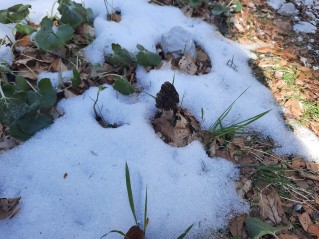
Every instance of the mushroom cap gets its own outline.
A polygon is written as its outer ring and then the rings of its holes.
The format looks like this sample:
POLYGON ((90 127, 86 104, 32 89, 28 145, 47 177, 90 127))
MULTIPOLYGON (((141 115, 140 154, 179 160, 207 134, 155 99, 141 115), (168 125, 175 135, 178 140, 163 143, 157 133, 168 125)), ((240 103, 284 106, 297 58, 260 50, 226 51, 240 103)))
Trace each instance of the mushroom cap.
POLYGON ((156 98, 156 106, 158 109, 162 109, 167 111, 172 110, 176 110, 177 106, 177 105, 179 102, 179 95, 174 86, 174 85, 169 82, 165 82, 163 85, 162 83, 161 90, 157 93, 156 98))

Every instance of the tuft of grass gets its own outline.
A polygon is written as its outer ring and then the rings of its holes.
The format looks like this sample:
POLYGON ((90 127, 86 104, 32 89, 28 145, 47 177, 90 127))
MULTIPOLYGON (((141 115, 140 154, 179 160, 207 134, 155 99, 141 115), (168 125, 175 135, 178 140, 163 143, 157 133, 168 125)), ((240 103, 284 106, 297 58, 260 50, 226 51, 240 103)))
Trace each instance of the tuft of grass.
POLYGON ((208 130, 211 134, 212 138, 221 137, 228 140, 239 134, 249 134, 249 132, 244 131, 244 128, 248 125, 254 122, 262 117, 272 110, 270 110, 266 111, 255 116, 239 122, 227 125, 223 125, 223 121, 227 116, 231 110, 236 101, 249 89, 248 87, 245 91, 240 94, 224 112, 220 115, 216 121, 208 130))

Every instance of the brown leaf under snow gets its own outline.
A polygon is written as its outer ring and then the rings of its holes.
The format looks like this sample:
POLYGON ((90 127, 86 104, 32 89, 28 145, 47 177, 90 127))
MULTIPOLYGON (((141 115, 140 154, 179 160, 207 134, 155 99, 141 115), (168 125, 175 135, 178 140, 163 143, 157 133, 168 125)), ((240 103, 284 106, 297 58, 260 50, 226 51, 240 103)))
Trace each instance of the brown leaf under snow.
POLYGON ((3 220, 9 217, 10 219, 16 215, 19 211, 20 209, 18 208, 17 210, 17 207, 21 198, 22 197, 19 197, 15 198, 0 198, 0 220, 3 220))
POLYGON ((267 194, 261 194, 261 198, 260 205, 262 216, 265 218, 269 218, 273 223, 278 224, 283 221, 287 221, 287 219, 283 210, 281 200, 278 194, 274 189, 272 192, 266 195, 267 194))
POLYGON ((51 64, 49 67, 49 71, 50 70, 54 72, 58 72, 67 71, 68 69, 64 63, 62 62, 61 58, 57 58, 59 59, 55 59, 51 64))

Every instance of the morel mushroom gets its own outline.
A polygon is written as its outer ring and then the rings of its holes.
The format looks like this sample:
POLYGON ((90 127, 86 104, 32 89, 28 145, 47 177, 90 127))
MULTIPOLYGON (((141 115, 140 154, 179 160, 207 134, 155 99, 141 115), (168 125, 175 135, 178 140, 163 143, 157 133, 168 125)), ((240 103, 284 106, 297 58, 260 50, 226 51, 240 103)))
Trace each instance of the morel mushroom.
POLYGON ((161 113, 162 111, 164 117, 168 119, 168 120, 172 120, 175 112, 176 112, 177 108, 177 104, 179 103, 179 95, 174 86, 174 85, 168 82, 166 82, 161 86, 161 90, 157 93, 156 98, 156 106, 161 113))

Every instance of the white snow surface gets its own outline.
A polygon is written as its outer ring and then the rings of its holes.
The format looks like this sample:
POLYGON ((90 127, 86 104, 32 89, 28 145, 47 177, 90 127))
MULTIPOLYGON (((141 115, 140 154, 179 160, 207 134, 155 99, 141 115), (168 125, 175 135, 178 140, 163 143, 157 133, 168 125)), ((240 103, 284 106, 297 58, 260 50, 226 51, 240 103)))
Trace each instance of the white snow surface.
POLYGON ((284 4, 286 3, 285 0, 267 0, 267 4, 275 10, 276 10, 280 9, 283 5, 284 4))
POLYGON ((308 22, 304 21, 301 21, 297 23, 293 26, 293 28, 296 32, 309 33, 316 33, 317 29, 318 28, 314 25, 308 22))
MULTIPOLYGON (((21 212, 11 220, 0 221, 1 237, 8 239, 25 238, 100 238, 103 234, 115 229, 126 231, 134 224, 127 197, 125 181, 125 162, 129 165, 138 220, 142 224, 146 186, 148 193, 148 215, 150 219, 146 238, 158 239, 176 238, 190 225, 195 223, 187 238, 207 238, 210 233, 226 227, 228 221, 234 214, 248 211, 248 205, 236 193, 235 182, 238 177, 238 170, 232 163, 220 158, 209 158, 201 144, 196 141, 183 148, 175 148, 166 144, 155 134, 150 122, 156 111, 154 100, 145 93, 156 95, 162 83, 172 80, 175 73, 175 86, 181 97, 184 93, 183 107, 188 108, 197 119, 201 119, 201 107, 204 111, 203 128, 208 128, 218 117, 246 88, 251 87, 236 103, 225 122, 228 123, 249 118, 272 108, 270 113, 253 124, 250 129, 265 137, 272 137, 280 146, 276 151, 281 154, 299 154, 310 160, 319 160, 319 141, 311 132, 303 131, 299 134, 290 132, 282 119, 280 107, 276 104, 270 91, 254 78, 247 63, 250 56, 242 47, 220 36, 213 27, 199 20, 186 18, 178 8, 152 5, 146 0, 113 0, 113 7, 122 10, 122 20, 118 23, 105 21, 106 11, 103 0, 85 0, 86 6, 92 8, 96 17, 94 23, 97 38, 85 51, 87 58, 93 63, 103 63, 105 52, 110 52, 111 43, 118 43, 132 51, 136 51, 136 43, 154 52, 156 44, 160 42, 161 35, 176 26, 181 26, 192 33, 195 41, 207 52, 212 61, 212 72, 202 76, 192 76, 174 71, 167 68, 146 72, 141 66, 137 70, 138 87, 143 90, 139 95, 127 96, 119 95, 110 86, 102 92, 98 103, 103 117, 109 122, 122 125, 114 129, 103 129, 95 120, 93 109, 93 100, 97 94, 97 88, 91 88, 82 95, 60 101, 57 110, 64 112, 63 116, 55 120, 54 124, 19 146, 0 155, 0 197, 22 196, 21 212), (233 57, 239 71, 229 68, 226 63, 233 57)), ((51 8, 54 1, 29 0, 22 2, 32 4, 31 20, 39 21, 51 8)), ((0 0, 2 9, 18 2, 18 0, 6 1, 0 0)), ((0 25, 1 32, 9 32, 6 26, 0 25)), ((111 234, 106 238, 123 238, 116 234, 111 234)))

